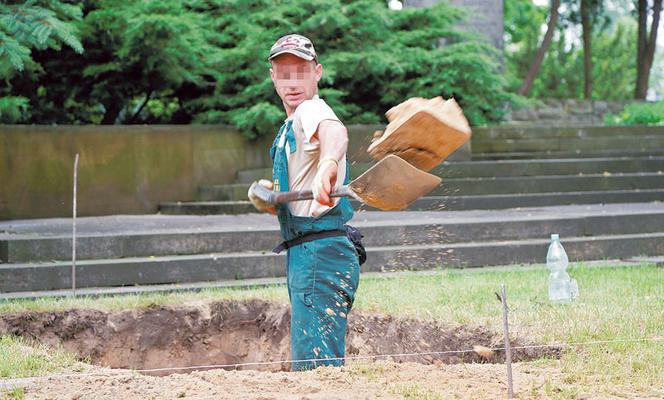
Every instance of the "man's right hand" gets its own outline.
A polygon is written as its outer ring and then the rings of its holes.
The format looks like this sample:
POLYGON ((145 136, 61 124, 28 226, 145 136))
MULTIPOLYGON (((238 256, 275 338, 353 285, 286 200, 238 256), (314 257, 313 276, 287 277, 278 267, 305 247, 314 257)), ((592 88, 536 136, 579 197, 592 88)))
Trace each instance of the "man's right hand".
POLYGON ((276 215, 277 212, 275 204, 270 204, 265 202, 254 195, 253 190, 256 184, 261 185, 270 190, 274 189, 273 188, 273 182, 268 180, 262 179, 256 183, 255 181, 249 189, 248 193, 248 197, 252 204, 258 211, 262 212, 266 212, 271 214, 276 215))

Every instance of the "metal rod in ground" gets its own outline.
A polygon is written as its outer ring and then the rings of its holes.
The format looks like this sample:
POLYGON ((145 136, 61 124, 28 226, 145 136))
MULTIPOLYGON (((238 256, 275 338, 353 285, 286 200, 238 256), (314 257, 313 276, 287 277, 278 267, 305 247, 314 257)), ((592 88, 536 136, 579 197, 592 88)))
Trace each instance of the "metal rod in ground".
POLYGON ((77 204, 77 173, 79 156, 78 152, 75 156, 74 164, 73 181, 73 203, 72 238, 72 268, 71 272, 72 280, 72 295, 76 297, 76 226, 77 204))
POLYGON ((506 297, 506 289, 505 284, 501 284, 501 296, 503 312, 504 341, 505 343, 505 356, 507 372, 508 399, 513 399, 513 386, 512 367, 511 363, 512 361, 509 334, 508 311, 506 297))

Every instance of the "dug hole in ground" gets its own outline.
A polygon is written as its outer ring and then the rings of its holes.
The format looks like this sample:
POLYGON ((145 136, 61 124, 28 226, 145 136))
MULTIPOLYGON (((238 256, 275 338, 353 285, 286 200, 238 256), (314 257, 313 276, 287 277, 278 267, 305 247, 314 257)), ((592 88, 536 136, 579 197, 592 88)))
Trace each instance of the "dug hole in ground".
MULTIPOLYGON (((446 380, 451 387, 457 386, 461 397, 484 393, 488 396, 505 396, 505 380, 504 351, 486 351, 481 348, 503 347, 503 336, 478 326, 445 327, 435 322, 396 318, 386 315, 353 312, 350 316, 347 337, 347 357, 358 357, 343 368, 323 368, 303 373, 287 372, 291 365, 285 361, 261 365, 235 366, 201 371, 209 368, 176 369, 119 375, 109 368, 137 370, 282 361, 290 359, 289 338, 290 311, 287 305, 259 300, 200 301, 174 306, 160 306, 113 312, 77 309, 52 312, 25 312, 1 315, 0 333, 22 336, 75 354, 80 359, 92 363, 81 376, 56 377, 25 388, 28 398, 150 398, 253 398, 271 399, 292 398, 336 398, 352 392, 351 398, 403 398, 414 392, 416 399, 433 392, 446 380), (442 353, 400 357, 362 358, 376 355, 441 352, 442 353), (454 352, 474 348, 478 351, 454 352)), ((516 362, 544 358, 558 358, 561 350, 555 346, 513 349, 512 359, 516 362)), ((532 377, 536 382, 523 385, 542 384, 541 378, 515 367, 515 382, 532 377)), ((534 344, 526 338, 513 338, 511 342, 514 347, 534 344)))

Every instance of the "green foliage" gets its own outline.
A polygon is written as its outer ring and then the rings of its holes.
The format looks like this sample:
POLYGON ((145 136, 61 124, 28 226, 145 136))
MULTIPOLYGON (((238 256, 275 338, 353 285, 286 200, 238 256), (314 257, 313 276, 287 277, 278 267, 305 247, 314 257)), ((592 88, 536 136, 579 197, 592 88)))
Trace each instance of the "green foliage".
POLYGON ((44 71, 39 63, 34 61, 32 50, 61 49, 61 44, 65 44, 75 52, 79 54, 83 52, 83 47, 78 38, 78 31, 73 22, 80 20, 82 15, 80 7, 54 0, 46 1, 5 2, 0 5, 0 79, 4 80, 4 88, 0 90, 0 123, 14 123, 29 122, 30 112, 29 97, 13 86, 14 79, 21 78, 17 75, 26 70, 26 65, 30 71, 44 71))
POLYGON ((25 119, 28 108, 28 99, 21 97, 9 96, 7 97, 0 97, 0 123, 12 124, 21 122, 25 119))
MULTIPOLYGON (((189 85, 198 86, 208 84, 206 77, 214 84, 210 76, 215 75, 214 65, 217 60, 217 48, 211 44, 212 31, 205 15, 190 11, 181 1, 153 1, 129 2, 118 0, 102 0, 85 17, 82 30, 84 42, 90 50, 83 59, 83 77, 90 89, 79 92, 75 99, 77 103, 102 105, 103 114, 102 123, 127 122, 149 122, 137 118, 153 98, 160 98, 169 105, 159 117, 175 114, 171 100, 177 100, 173 93, 189 85)), ((148 110, 156 111, 154 100, 148 110)))
POLYGON ((220 0, 154 1, 89 0, 85 2, 82 17, 76 25, 86 52, 81 55, 70 48, 45 48, 34 52, 35 66, 12 78, 10 87, 0 90, 0 96, 20 96, 30 100, 30 123, 221 123, 234 125, 251 137, 273 134, 286 115, 269 77, 267 55, 273 42, 285 33, 298 32, 308 36, 314 41, 324 69, 319 93, 346 123, 377 123, 384 120, 385 110, 411 96, 457 98, 474 125, 497 120, 503 116, 503 104, 514 98, 504 90, 505 83, 497 62, 499 55, 489 46, 458 30, 455 25, 464 17, 462 11, 442 3, 430 8, 406 8, 399 12, 390 11, 383 0, 220 0))
POLYGON ((503 103, 511 97, 503 90, 504 84, 495 59, 499 58, 489 46, 478 43, 456 31, 454 25, 463 16, 461 11, 441 3, 429 9, 407 8, 398 13, 390 11, 383 1, 369 0, 341 1, 331 0, 276 2, 265 0, 197 4, 212 15, 221 38, 220 51, 224 66, 222 78, 215 89, 187 102, 191 110, 200 110, 194 118, 194 122, 215 122, 230 123, 253 135, 272 134, 285 116, 268 74, 269 63, 265 60, 271 45, 281 34, 299 32, 311 38, 315 44, 324 68, 320 94, 346 123, 376 123, 384 121, 383 112, 411 96, 431 97, 435 96, 456 97, 474 124, 501 119, 503 103), (245 18, 236 18, 244 9, 245 18), (448 44, 438 47, 441 38, 448 44))
POLYGON ((627 105, 621 113, 617 114, 609 114, 605 116, 605 125, 664 125, 664 101, 648 103, 635 103, 627 105))
POLYGON ((541 27, 546 24, 548 11, 547 7, 540 7, 535 5, 532 0, 504 0, 504 13, 505 47, 505 74, 508 84, 508 89, 512 92, 517 92, 521 86, 532 61, 540 44, 541 36, 541 27))
MULTIPOLYGON (((632 97, 636 78, 636 24, 632 17, 618 14, 606 14, 606 10, 595 2, 595 28, 592 41, 593 45, 592 61, 593 65, 593 97, 605 100, 620 100, 632 97)), ((570 6, 563 13, 552 43, 529 95, 534 98, 583 98, 584 79, 583 50, 580 35, 578 9, 570 6), (574 36, 573 29, 577 29, 578 35, 574 36)), ((532 0, 505 0, 506 59, 506 76, 509 91, 516 91, 521 86, 543 36, 541 28, 548 18, 548 7, 534 5, 532 0)))
POLYGON ((254 132, 260 135, 267 135, 274 134, 274 126, 278 121, 283 120, 285 116, 282 110, 271 104, 263 101, 247 108, 240 108, 232 110, 228 114, 233 125, 252 137, 254 132))
POLYGON ((16 70, 22 71, 27 63, 31 62, 31 49, 44 49, 48 48, 59 49, 62 43, 66 44, 79 53, 83 53, 83 48, 77 36, 77 31, 74 25, 67 22, 81 19, 81 9, 77 6, 57 1, 40 1, 32 0, 9 5, 5 1, 0 6, 0 64, 6 64, 0 69, 6 73, 8 64, 16 70))
POLYGON ((593 74, 594 78, 593 87, 593 96, 600 99, 615 100, 621 100, 632 97, 636 80, 636 59, 634 55, 636 51, 636 44, 634 39, 636 35, 636 24, 631 18, 624 18, 617 22, 613 29, 608 34, 598 35, 594 38, 593 74))

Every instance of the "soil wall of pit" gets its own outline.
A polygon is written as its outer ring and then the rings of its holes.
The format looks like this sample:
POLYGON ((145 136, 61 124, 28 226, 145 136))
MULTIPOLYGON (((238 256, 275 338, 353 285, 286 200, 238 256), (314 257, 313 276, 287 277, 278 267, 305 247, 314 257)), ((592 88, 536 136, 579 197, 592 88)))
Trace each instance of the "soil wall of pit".
MULTIPOLYGON (((147 308, 114 312, 80 309, 52 312, 27 312, 0 316, 0 334, 11 334, 59 347, 95 364, 117 368, 146 369, 280 361, 290 359, 289 327, 290 308, 286 305, 256 300, 237 301, 198 302, 175 306, 156 306, 147 308)), ((391 354, 441 352, 471 349, 475 346, 503 347, 503 336, 479 327, 446 327, 433 322, 354 312, 349 315, 349 328, 347 332, 347 356, 369 356, 391 354)), ((504 354, 501 350, 490 355, 471 352, 394 357, 395 361, 411 361, 423 363, 503 362, 504 354)), ((543 348, 530 348, 513 350, 512 359, 516 361, 559 356, 561 349, 543 348)), ((247 367, 252 369, 275 370, 290 370, 290 363, 276 363, 267 365, 247 367)), ((513 346, 534 344, 526 339, 516 338, 511 341, 513 346)))

